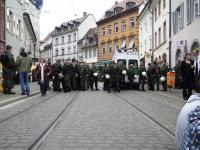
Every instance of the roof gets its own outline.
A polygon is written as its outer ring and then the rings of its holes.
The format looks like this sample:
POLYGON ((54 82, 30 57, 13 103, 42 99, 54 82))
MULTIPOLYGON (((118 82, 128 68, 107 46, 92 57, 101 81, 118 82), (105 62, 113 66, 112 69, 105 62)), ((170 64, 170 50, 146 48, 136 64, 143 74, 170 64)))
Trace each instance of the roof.
POLYGON ((42 41, 39 42, 43 43, 47 42, 52 36, 53 32, 54 31, 50 32, 42 41))
MULTIPOLYGON (((119 7, 123 9, 124 10, 120 13, 126 12, 124 11, 127 11, 126 6, 127 3, 131 2, 135 3, 134 7, 133 8, 139 7, 143 2, 145 0, 124 0, 120 2, 119 3, 114 5, 109 9, 105 12, 108 12, 109 11, 114 13, 115 8, 119 7)), ((105 13, 104 16, 98 21, 101 21, 105 19, 106 19, 105 13)), ((114 16, 116 15, 111 15, 114 16)))

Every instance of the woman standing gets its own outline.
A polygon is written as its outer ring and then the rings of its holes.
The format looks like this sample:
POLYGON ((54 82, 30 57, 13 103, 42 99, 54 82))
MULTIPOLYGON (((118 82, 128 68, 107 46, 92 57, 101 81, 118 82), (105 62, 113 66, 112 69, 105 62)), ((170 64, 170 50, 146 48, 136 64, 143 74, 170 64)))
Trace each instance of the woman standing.
POLYGON ((45 61, 42 57, 40 60, 40 63, 37 65, 36 70, 36 76, 39 86, 40 84, 40 90, 43 97, 44 95, 45 97, 46 93, 48 87, 48 83, 50 75, 50 69, 48 65, 44 63, 46 62, 45 61))
POLYGON ((184 100, 188 100, 188 99, 192 94, 192 90, 194 86, 194 81, 195 83, 194 78, 195 80, 194 75, 194 63, 191 58, 191 54, 189 53, 187 53, 185 57, 185 60, 181 62, 181 74, 183 81, 183 98, 184 100))

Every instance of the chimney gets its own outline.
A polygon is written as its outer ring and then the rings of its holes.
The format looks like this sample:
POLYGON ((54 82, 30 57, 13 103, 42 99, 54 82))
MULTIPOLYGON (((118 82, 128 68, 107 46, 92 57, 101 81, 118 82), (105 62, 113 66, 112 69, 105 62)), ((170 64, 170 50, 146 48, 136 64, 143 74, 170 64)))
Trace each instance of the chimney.
POLYGON ((83 12, 83 17, 87 16, 87 12, 83 12))
POLYGON ((115 5, 119 4, 118 3, 118 1, 115 1, 115 5))

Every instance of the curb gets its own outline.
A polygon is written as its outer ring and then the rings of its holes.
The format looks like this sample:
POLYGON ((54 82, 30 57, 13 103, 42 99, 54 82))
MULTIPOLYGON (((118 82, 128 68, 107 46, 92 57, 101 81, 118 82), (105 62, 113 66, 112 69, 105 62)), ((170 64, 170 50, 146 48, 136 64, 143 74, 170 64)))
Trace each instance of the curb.
POLYGON ((20 96, 13 98, 7 99, 9 100, 5 100, 1 102, 0 103, 0 107, 2 107, 10 104, 15 103, 22 100, 35 96, 41 93, 38 91, 36 92, 31 93, 29 96, 20 96))

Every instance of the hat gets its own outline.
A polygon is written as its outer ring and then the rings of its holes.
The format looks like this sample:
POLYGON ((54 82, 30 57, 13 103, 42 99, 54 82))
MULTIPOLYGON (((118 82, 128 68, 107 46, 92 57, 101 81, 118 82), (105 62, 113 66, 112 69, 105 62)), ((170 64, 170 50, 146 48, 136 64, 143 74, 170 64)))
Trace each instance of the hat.
POLYGON ((192 50, 195 51, 196 51, 200 52, 200 49, 196 47, 192 50))

